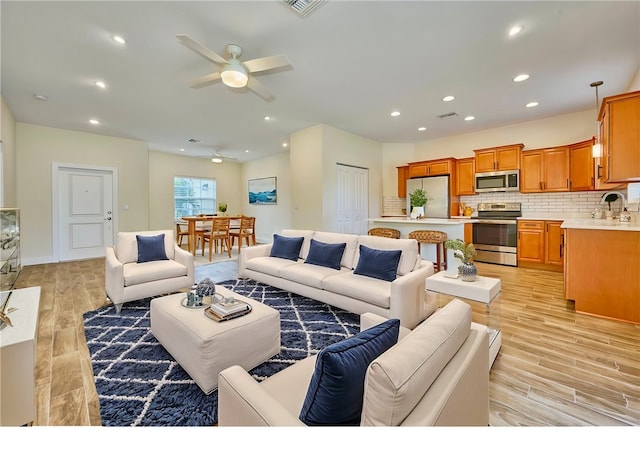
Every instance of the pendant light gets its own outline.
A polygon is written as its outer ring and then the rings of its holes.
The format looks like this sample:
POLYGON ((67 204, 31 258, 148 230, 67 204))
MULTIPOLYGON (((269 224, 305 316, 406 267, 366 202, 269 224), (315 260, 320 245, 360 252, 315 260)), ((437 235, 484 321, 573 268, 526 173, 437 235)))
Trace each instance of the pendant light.
POLYGON ((595 81, 590 84, 590 87, 595 87, 596 95, 596 135, 594 138, 594 143, 592 149, 592 157, 596 158, 601 157, 602 153, 602 149, 599 136, 599 124, 597 120, 598 115, 599 103, 598 91, 598 87, 602 85, 604 81, 595 81))

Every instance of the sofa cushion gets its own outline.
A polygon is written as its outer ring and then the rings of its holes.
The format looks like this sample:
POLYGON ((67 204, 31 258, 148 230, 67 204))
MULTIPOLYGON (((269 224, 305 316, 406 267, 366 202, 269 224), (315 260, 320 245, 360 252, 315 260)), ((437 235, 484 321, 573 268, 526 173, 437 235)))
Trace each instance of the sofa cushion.
POLYGON ((165 233, 150 236, 136 235, 138 255, 137 262, 139 263, 162 260, 169 260, 166 254, 164 243, 165 233))
POLYGON ((314 239, 311 239, 309 253, 305 261, 305 263, 326 267, 338 270, 340 269, 342 257, 347 243, 337 243, 331 244, 318 241, 314 239))
POLYGON ((281 231, 281 235, 289 237, 303 237, 304 239, 301 250, 300 254, 300 258, 306 259, 309 251, 310 245, 310 241, 315 232, 312 230, 303 230, 289 229, 285 229, 281 231))
POLYGON ((355 274, 350 270, 343 270, 344 273, 325 277, 322 283, 322 288, 329 292, 365 302, 386 309, 390 308, 391 292, 391 282, 381 280, 365 276, 355 274))
POLYGON ((170 259, 174 259, 175 255, 174 251, 175 243, 173 230, 158 230, 154 231, 122 232, 118 233, 116 245, 115 249, 117 258, 121 263, 137 262, 138 256, 138 252, 137 235, 146 236, 151 236, 163 233, 165 234, 165 240, 164 238, 166 256, 170 259))
POLYGON ((123 265, 123 269, 124 283, 125 287, 134 285, 183 276, 187 276, 187 267, 174 260, 163 261, 152 261, 140 263, 128 263, 123 265))
POLYGON ((345 274, 350 276, 350 270, 338 270, 331 268, 320 266, 300 261, 299 262, 279 270, 279 277, 300 284, 322 290, 324 281, 329 277, 337 275, 345 274))
POLYGON ((359 235, 328 232, 318 232, 313 233, 313 239, 319 241, 326 243, 346 243, 345 249, 341 261, 341 266, 349 269, 353 269, 355 264, 354 261, 355 256, 358 246, 359 235))
POLYGON ((380 250, 370 248, 364 245, 360 245, 359 250, 359 259, 353 274, 366 276, 386 281, 391 281, 395 280, 402 251, 398 250, 380 250))
MULTIPOLYGON (((375 236, 364 235, 360 235, 358 241, 359 245, 364 245, 370 248, 382 250, 401 250, 402 253, 398 267, 397 275, 402 276, 407 274, 413 270, 417 263, 418 251, 418 245, 415 239, 393 239, 375 236)), ((359 258, 359 250, 357 250, 353 265, 357 265, 359 258)))
POLYGON ((273 243, 271 248, 270 257, 274 257, 292 260, 298 260, 300 251, 304 238, 302 237, 287 237, 276 234, 273 234, 273 243))
POLYGON ((250 259, 245 262, 245 269, 251 270, 263 273, 271 276, 278 277, 282 277, 282 271, 287 268, 298 263, 298 262, 286 259, 275 257, 270 257, 257 257, 250 259))
POLYGON ((365 375, 369 363, 397 342, 400 323, 398 319, 390 319, 344 340, 326 347, 317 355, 316 364, 299 418, 307 425, 360 425, 365 375))
POLYGON ((367 371, 364 390, 364 399, 362 415, 362 425, 396 426, 401 424, 418 403, 440 373, 468 337, 471 325, 471 306, 458 299, 454 299, 442 309, 435 313, 390 349, 372 362, 367 371))

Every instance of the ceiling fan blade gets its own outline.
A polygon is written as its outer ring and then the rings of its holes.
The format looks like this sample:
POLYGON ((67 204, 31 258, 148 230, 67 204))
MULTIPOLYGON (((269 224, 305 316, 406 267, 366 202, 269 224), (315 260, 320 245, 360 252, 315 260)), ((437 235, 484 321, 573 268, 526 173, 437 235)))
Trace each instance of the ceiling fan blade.
POLYGON ((274 99, 274 97, 266 87, 262 84, 255 78, 249 75, 247 86, 250 89, 267 101, 270 101, 274 99))
POLYGON ((192 81, 190 87, 193 88, 201 88, 219 81, 221 76, 219 72, 214 72, 216 73, 211 73, 198 78, 192 81))
POLYGON ((268 70, 287 66, 291 66, 290 62, 285 55, 277 55, 273 56, 254 59, 242 62, 250 72, 259 72, 268 70))
POLYGON ((226 59, 225 59, 216 53, 198 43, 189 37, 185 35, 177 35, 177 38, 186 46, 195 52, 199 54, 217 64, 221 65, 227 63, 226 59))

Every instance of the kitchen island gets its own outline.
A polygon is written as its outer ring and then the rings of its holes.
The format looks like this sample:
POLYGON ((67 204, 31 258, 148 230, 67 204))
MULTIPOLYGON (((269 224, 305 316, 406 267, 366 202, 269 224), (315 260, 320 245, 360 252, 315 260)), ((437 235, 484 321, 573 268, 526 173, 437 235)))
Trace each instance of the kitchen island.
MULTIPOLYGON (((431 230, 446 232, 448 239, 465 239, 465 224, 473 223, 472 219, 463 217, 455 218, 435 218, 413 219, 406 217, 382 217, 368 219, 370 228, 377 227, 393 228, 399 230, 402 238, 408 238, 408 234, 415 230, 431 230)), ((453 256, 453 250, 447 250, 447 273, 453 275, 457 275, 458 267, 461 262, 453 256)), ((435 245, 423 244, 421 247, 421 255, 424 259, 433 261, 435 264, 436 254, 435 245)))
POLYGON ((622 223, 615 220, 581 219, 567 219, 560 227, 565 230, 565 257, 564 280, 565 298, 574 301, 576 312, 604 317, 629 322, 640 323, 640 224, 622 223))

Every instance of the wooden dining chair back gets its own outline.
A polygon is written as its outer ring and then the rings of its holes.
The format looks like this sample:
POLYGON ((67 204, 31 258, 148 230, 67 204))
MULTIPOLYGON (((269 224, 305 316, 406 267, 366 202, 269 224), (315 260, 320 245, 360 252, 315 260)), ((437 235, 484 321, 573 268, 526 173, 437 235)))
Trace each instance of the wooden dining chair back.
POLYGON ((231 257, 231 251, 229 227, 230 221, 229 217, 217 217, 213 219, 211 229, 209 232, 204 232, 203 239, 202 255, 204 255, 204 245, 208 243, 209 255, 209 261, 211 261, 213 251, 218 252, 218 243, 220 242, 222 253, 226 247, 229 257, 231 257))
POLYGON ((255 224, 255 217, 242 216, 240 220, 240 226, 236 229, 230 230, 231 246, 232 248, 235 244, 235 240, 238 239, 238 251, 240 252, 244 239, 249 247, 251 244, 256 245, 255 224))
POLYGON ((185 220, 181 222, 179 220, 176 224, 176 241, 179 247, 183 244, 183 239, 186 235, 187 238, 189 234, 188 228, 188 224, 185 220))

